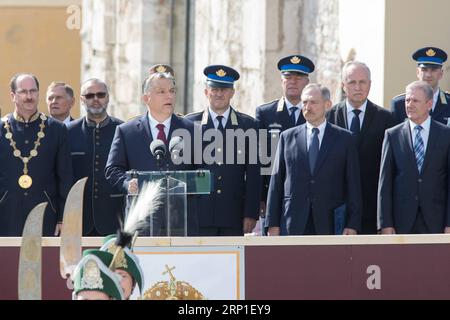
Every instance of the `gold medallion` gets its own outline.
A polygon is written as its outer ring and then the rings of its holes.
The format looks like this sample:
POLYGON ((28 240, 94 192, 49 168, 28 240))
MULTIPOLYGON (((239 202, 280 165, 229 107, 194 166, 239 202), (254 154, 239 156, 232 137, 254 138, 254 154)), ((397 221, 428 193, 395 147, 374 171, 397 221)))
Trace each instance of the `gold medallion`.
POLYGON ((45 136, 46 135, 42 132, 38 132, 37 136, 40 138, 44 138, 45 136))
POLYGON ((12 137, 12 133, 6 133, 5 137, 8 139, 11 139, 12 137))
POLYGON ((14 150, 13 155, 16 157, 20 157, 21 155, 21 154, 20 150, 14 150))
POLYGON ((28 175, 24 174, 19 178, 18 183, 21 188, 26 189, 30 188, 32 184, 32 178, 28 175))
POLYGON ((30 152, 30 156, 35 157, 39 154, 38 153, 36 150, 31 150, 30 152))

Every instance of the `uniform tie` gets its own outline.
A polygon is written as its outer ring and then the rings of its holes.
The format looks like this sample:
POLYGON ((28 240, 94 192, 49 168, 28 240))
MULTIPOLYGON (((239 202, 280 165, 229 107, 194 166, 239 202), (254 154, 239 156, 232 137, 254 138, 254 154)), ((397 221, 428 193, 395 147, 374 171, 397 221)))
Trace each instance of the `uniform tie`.
POLYGON ((416 125, 414 129, 416 133, 415 137, 414 150, 415 155, 417 164, 417 166, 419 173, 421 173, 422 167, 424 160, 424 154, 425 156, 424 149, 424 143, 421 134, 421 130, 423 129, 420 125, 416 125))
POLYGON ((320 132, 318 128, 313 128, 312 130, 312 134, 310 138, 310 143, 308 153, 310 169, 311 174, 315 173, 314 172, 315 167, 317 158, 319 151, 319 140, 318 136, 320 132))
POLYGON ((218 125, 217 129, 221 131, 224 131, 224 129, 222 121, 225 118, 221 115, 218 115, 216 118, 217 122, 218 120, 218 125))
POLYGON ((298 107, 294 107, 296 106, 289 108, 290 112, 290 116, 292 125, 295 126, 296 126, 296 112, 298 109, 298 107))
POLYGON ((167 144, 167 139, 164 131, 165 127, 165 125, 160 123, 161 124, 157 124, 156 126, 159 131, 158 130, 157 139, 158 139, 162 141, 166 144, 167 144))

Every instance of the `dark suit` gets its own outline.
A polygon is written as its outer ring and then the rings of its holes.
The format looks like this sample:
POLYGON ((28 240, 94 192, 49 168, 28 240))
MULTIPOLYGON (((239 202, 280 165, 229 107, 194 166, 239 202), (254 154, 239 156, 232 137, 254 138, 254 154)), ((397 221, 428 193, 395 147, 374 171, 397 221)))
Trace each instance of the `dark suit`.
MULTIPOLYGON (((264 129, 268 130, 267 146, 268 156, 275 157, 276 149, 271 151, 271 143, 274 139, 277 143, 280 133, 290 128, 295 127, 291 120, 289 111, 287 108, 284 97, 283 98, 258 106, 256 110, 255 118, 259 129, 264 129)), ((270 175, 264 175, 262 183, 262 193, 261 200, 266 202, 270 179, 270 175)), ((297 119, 295 126, 305 123, 305 120, 301 111, 297 119)), ((267 167, 271 164, 264 166, 267 167)))
POLYGON ((345 227, 359 231, 361 227, 361 195, 358 156, 354 141, 350 132, 331 124, 327 123, 313 174, 310 173, 307 146, 307 129, 306 124, 289 129, 281 134, 272 176, 269 188, 266 221, 265 227, 280 227, 280 235, 304 235, 309 219, 312 217, 315 233, 326 235, 334 234, 334 210, 346 203, 347 215, 345 227))
MULTIPOLYGON (((242 164, 238 164, 235 159, 233 164, 222 164, 214 163, 209 165, 203 162, 201 168, 212 171, 214 179, 214 192, 210 195, 203 195, 199 197, 198 210, 201 235, 210 235, 204 228, 210 228, 217 229, 214 235, 232 235, 236 236, 243 235, 243 221, 244 217, 258 219, 259 214, 260 188, 260 182, 261 178, 257 161, 257 150, 254 150, 256 163, 250 163, 249 158, 251 152, 248 140, 245 144, 245 150, 240 150, 246 154, 246 161, 242 164)), ((256 125, 255 121, 252 117, 236 111, 231 108, 230 114, 224 129, 241 129, 245 131, 250 130, 256 131, 256 125)), ((191 114, 186 116, 187 119, 198 122, 201 127, 203 133, 207 130, 215 128, 212 119, 208 110, 191 114)), ((234 150, 228 150, 226 147, 227 141, 224 137, 223 156, 224 161, 228 152, 232 153, 236 160, 237 148, 237 138, 234 139, 234 150)), ((206 146, 211 142, 203 142, 203 151, 206 146)))
MULTIPOLYGON (((119 188, 123 193, 127 194, 130 177, 125 173, 130 170, 147 171, 157 171, 161 169, 158 167, 156 159, 151 153, 149 147, 153 139, 147 113, 141 117, 129 121, 117 127, 115 133, 105 170, 106 179, 115 187, 119 188)), ((186 129, 193 134, 193 123, 177 116, 174 113, 171 118, 170 130, 166 141, 170 141, 172 134, 175 129, 186 129)), ((196 235, 198 232, 198 221, 195 208, 195 201, 191 199, 193 201, 188 201, 188 235, 196 235)), ((162 170, 195 170, 194 163, 175 165, 169 157, 166 157, 162 164, 162 170)))
POLYGON ((419 210, 430 233, 443 233, 445 226, 450 226, 450 190, 449 186, 450 180, 450 128, 432 120, 422 170, 419 174, 414 153, 409 120, 386 131, 383 146, 378 197, 378 215, 380 228, 394 227, 397 233, 412 233, 419 210))
MULTIPOLYGON (((436 103, 435 107, 431 114, 432 119, 447 125, 449 120, 448 119, 450 116, 450 94, 441 90, 440 91, 439 96, 436 103)), ((399 124, 403 122, 407 117, 405 107, 405 93, 395 97, 391 101, 391 111, 393 114, 395 124, 399 124)))
MULTIPOLYGON (((72 167, 67 136, 67 129, 62 123, 52 118, 48 118, 44 122, 45 127, 43 132, 46 136, 40 140, 40 144, 37 149, 38 154, 28 162, 28 174, 33 180, 31 187, 27 189, 20 188, 18 180, 23 173, 24 164, 21 160, 13 156, 13 149, 10 145, 10 141, 5 136, 5 117, 0 122, 0 231, 0 236, 21 236, 26 219, 31 210, 39 203, 48 202, 44 217, 43 234, 47 236, 53 236, 57 222, 62 222, 65 201, 72 184, 72 167)), ((17 120, 12 114, 4 116, 8 119, 14 139, 22 155, 28 157, 40 130, 41 119, 36 115, 27 123, 17 120)))
POLYGON ((116 127, 124 122, 110 116, 98 125, 99 126, 83 117, 70 123, 67 127, 68 129, 74 175, 74 182, 84 177, 89 177, 85 189, 84 196, 83 219, 83 235, 88 235, 91 233, 105 236, 116 232, 119 227, 119 220, 123 221, 124 199, 125 196, 122 191, 112 187, 106 180, 104 172, 116 127))
MULTIPOLYGON (((368 100, 360 133, 357 139, 357 148, 359 156, 360 171, 363 203, 362 216, 362 225, 361 234, 377 234, 377 197, 382 145, 385 130, 393 126, 393 121, 391 113, 387 110, 374 104, 368 100)), ((350 124, 347 118, 347 111, 346 102, 343 101, 332 108, 327 114, 327 118, 330 123, 335 124, 343 128, 349 128, 350 124)))

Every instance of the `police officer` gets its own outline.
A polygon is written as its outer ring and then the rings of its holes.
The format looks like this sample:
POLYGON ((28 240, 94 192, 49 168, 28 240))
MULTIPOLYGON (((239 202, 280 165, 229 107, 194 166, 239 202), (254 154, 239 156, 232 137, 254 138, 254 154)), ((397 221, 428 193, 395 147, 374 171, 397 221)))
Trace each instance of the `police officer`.
MULTIPOLYGON (((214 161, 210 162, 203 158, 201 167, 211 171, 214 177, 214 190, 212 194, 199 196, 198 208, 200 231, 200 236, 241 236, 245 233, 251 232, 255 225, 258 217, 260 180, 259 167, 257 163, 257 148, 251 151, 250 144, 257 147, 257 141, 250 142, 243 137, 244 132, 253 132, 256 140, 256 123, 253 118, 245 114, 238 112, 230 106, 230 101, 234 95, 235 91, 232 84, 240 77, 238 72, 230 67, 222 65, 211 65, 204 69, 206 80, 205 95, 209 102, 209 107, 203 111, 190 114, 185 117, 194 122, 200 122, 201 130, 204 135, 209 130, 217 135, 218 140, 214 140, 217 146, 213 152, 214 161), (230 139, 234 139, 233 148, 229 148, 230 139), (236 160, 241 156, 246 158, 240 163, 236 160), (235 130, 242 129, 240 133, 235 130)), ((203 146, 204 150, 209 142, 204 142, 203 146)), ((209 156, 206 152, 203 156, 209 156)))
POLYGON ((104 82, 98 79, 90 79, 82 84, 80 101, 86 112, 86 116, 72 122, 68 125, 69 137, 74 174, 74 182, 84 177, 89 177, 85 189, 83 215, 83 236, 104 236, 115 232, 119 227, 119 220, 122 219, 124 207, 124 196, 119 190, 111 186, 105 179, 104 170, 116 128, 122 121, 108 115, 107 110, 109 99, 108 87, 104 82))
POLYGON ((62 123, 52 118, 48 118, 38 111, 39 93, 39 82, 35 75, 25 73, 14 75, 10 82, 10 96, 15 108, 13 113, 6 115, 0 122, 0 236, 21 236, 26 218, 31 210, 39 203, 49 202, 45 213, 43 231, 44 235, 58 235, 61 227, 64 206, 66 198, 72 184, 72 168, 67 138, 67 129, 62 123))
MULTIPOLYGON (((443 65, 447 58, 447 53, 442 49, 435 47, 425 47, 417 50, 412 56, 413 60, 417 61, 418 66, 416 71, 417 77, 420 81, 424 81, 431 85, 433 89, 433 105, 430 114, 433 119, 444 124, 450 124, 450 93, 442 91, 439 87, 439 82, 443 76, 443 65)), ((396 125, 402 122, 406 119, 405 102, 405 94, 402 94, 395 97, 391 100, 391 109, 396 125)))
MULTIPOLYGON (((264 156, 265 152, 269 158, 273 159, 275 155, 277 143, 281 132, 292 127, 305 123, 302 113, 301 95, 304 87, 309 83, 309 74, 313 72, 315 68, 314 63, 306 57, 301 55, 292 55, 280 59, 277 65, 281 73, 281 83, 283 94, 281 98, 257 107, 256 110, 256 119, 259 129, 266 129, 268 136, 265 146, 262 146, 261 151, 264 156), (275 149, 271 150, 271 144, 273 144, 275 149)), ((268 187, 270 182, 270 169, 272 161, 265 164, 263 160, 263 171, 262 192, 260 210, 261 220, 264 218, 268 187)), ((263 227, 262 229, 263 234, 265 234, 263 227)), ((265 223, 261 221, 261 225, 265 223)))

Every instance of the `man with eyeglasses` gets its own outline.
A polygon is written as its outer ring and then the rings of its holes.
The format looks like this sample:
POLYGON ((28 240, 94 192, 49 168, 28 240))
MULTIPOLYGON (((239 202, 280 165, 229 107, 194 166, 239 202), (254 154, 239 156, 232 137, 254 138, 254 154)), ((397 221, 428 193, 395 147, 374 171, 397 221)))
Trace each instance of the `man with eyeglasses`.
POLYGON ((86 81, 82 84, 80 100, 82 106, 86 112, 86 116, 71 122, 68 126, 70 147, 74 172, 74 182, 84 177, 89 177, 85 189, 83 215, 83 236, 104 236, 115 232, 119 227, 119 220, 123 218, 124 202, 124 195, 105 180, 104 170, 116 128, 122 121, 108 115, 107 110, 109 99, 108 87, 105 82, 94 78, 86 81))
POLYGON ((38 111, 39 91, 39 81, 33 74, 21 73, 13 76, 10 82, 10 96, 14 106, 14 112, 3 117, 0 122, 0 236, 21 236, 26 219, 31 210, 39 203, 47 202, 44 219, 43 232, 45 236, 59 236, 63 215, 63 211, 66 198, 72 184, 72 168, 66 128, 62 123, 52 118, 48 118, 42 113, 38 111))

